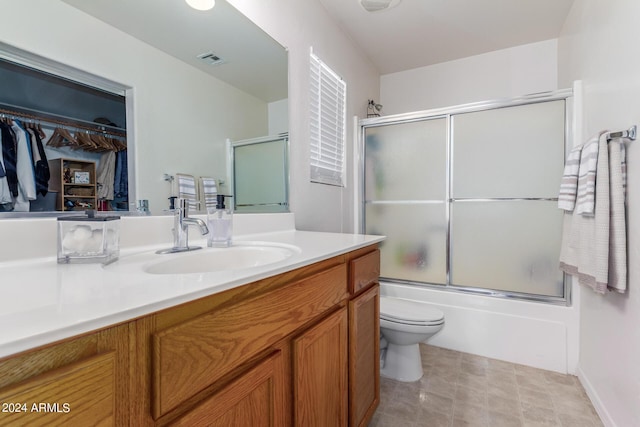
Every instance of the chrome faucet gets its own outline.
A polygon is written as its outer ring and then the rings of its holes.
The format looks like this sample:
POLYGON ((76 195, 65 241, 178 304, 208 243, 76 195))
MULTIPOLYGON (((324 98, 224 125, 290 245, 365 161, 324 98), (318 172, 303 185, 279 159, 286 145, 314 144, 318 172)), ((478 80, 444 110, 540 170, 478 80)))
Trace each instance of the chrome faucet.
POLYGON ((189 246, 188 241, 188 229, 190 225, 194 225, 198 227, 201 234, 206 235, 209 231, 205 222, 201 219, 189 217, 188 213, 189 207, 187 199, 182 198, 178 198, 177 201, 178 206, 174 210, 174 227, 173 231, 174 235, 174 244, 172 248, 157 251, 158 254, 183 252, 201 249, 201 246, 189 246))

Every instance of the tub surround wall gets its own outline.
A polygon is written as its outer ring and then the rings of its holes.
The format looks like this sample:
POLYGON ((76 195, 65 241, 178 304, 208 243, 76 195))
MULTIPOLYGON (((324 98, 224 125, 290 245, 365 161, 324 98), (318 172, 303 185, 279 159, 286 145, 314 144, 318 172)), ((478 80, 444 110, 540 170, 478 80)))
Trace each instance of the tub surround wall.
POLYGON ((578 320, 573 307, 552 306, 546 304, 509 300, 445 291, 429 288, 381 282, 381 295, 396 297, 422 302, 445 312, 445 326, 440 332, 428 340, 429 344, 459 351, 563 373, 575 373, 577 358, 577 327, 578 320))
MULTIPOLYGON (((640 147, 636 141, 628 144, 627 156, 628 174, 627 184, 628 248, 628 293, 621 295, 614 292, 601 296, 583 288, 579 302, 581 306, 580 329, 580 355, 578 375, 601 418, 606 426, 640 426, 640 310, 640 222, 638 215, 640 208, 640 147)), ((594 0, 575 1, 559 39, 559 82, 564 86, 575 80, 582 80, 584 88, 584 118, 580 131, 584 139, 603 129, 617 130, 640 124, 640 59, 637 42, 640 37, 640 3, 634 0, 612 0, 605 2, 594 0)))

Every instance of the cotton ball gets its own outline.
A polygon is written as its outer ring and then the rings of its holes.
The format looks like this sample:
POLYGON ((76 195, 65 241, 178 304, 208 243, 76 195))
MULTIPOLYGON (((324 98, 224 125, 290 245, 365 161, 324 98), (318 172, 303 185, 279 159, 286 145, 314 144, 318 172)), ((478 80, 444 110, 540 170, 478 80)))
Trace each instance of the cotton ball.
POLYGON ((71 231, 66 232, 63 238, 62 242, 62 246, 65 251, 77 251, 77 247, 76 240, 75 241, 73 230, 69 230, 71 231))
POLYGON ((87 243, 86 250, 89 252, 101 252, 102 243, 103 237, 101 229, 94 229, 91 236, 87 243))
POLYGON ((92 235, 92 231, 90 226, 86 225, 80 225, 75 228, 75 229, 73 233, 74 235, 74 239, 78 242, 84 242, 89 239, 92 235))
POLYGON ((73 237, 75 244, 75 250, 78 252, 85 252, 90 240, 92 235, 91 227, 87 225, 78 225, 73 232, 73 237))

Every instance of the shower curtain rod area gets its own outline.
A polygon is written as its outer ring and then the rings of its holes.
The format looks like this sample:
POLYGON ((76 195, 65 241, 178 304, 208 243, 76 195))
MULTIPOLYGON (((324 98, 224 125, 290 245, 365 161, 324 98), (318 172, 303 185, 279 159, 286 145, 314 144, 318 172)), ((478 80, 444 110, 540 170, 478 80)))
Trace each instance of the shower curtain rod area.
POLYGON ((615 138, 626 138, 632 141, 636 139, 637 131, 637 127, 638 126, 634 125, 627 130, 626 130, 614 132, 608 132, 606 136, 607 137, 607 141, 609 141, 615 138))

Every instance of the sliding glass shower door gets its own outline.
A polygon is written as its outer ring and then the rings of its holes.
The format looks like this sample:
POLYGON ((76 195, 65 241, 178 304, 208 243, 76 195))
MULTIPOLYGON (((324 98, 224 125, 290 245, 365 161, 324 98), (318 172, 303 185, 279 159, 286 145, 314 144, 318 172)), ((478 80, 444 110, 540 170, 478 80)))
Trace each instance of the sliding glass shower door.
POLYGON ((564 163, 566 131, 566 102, 565 97, 512 105, 493 105, 460 108, 432 115, 393 118, 366 120, 363 126, 364 154, 363 225, 366 233, 387 235, 387 239, 382 245, 381 276, 389 280, 464 291, 557 302, 566 300, 563 276, 557 267, 560 247, 562 214, 557 208, 557 193, 564 163))
POLYGON ((388 238, 381 247, 381 268, 386 278, 446 285, 446 243, 447 221, 446 211, 447 139, 447 118, 435 118, 426 120, 368 128, 366 132, 365 149, 365 203, 366 232, 373 234, 384 234, 388 238))

